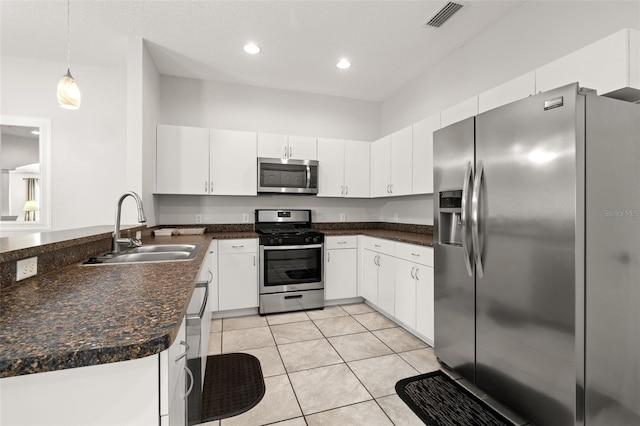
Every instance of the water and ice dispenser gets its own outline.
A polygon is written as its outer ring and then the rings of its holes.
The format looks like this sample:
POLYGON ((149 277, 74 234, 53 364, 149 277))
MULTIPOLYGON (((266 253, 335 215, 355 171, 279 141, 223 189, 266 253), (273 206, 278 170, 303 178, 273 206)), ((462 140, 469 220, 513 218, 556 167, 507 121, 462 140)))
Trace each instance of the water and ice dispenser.
POLYGON ((439 193, 439 238, 440 244, 445 244, 449 245, 462 246, 462 190, 452 190, 450 191, 444 191, 439 193))

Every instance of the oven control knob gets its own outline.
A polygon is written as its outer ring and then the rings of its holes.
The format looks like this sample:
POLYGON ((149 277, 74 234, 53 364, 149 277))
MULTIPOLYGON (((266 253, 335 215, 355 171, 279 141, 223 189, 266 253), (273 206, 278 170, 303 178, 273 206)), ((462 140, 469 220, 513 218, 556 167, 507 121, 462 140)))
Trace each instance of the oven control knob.
POLYGON ((279 238, 278 241, 279 244, 282 244, 283 243, 283 239, 281 238, 279 238))
POLYGON ((275 243, 275 240, 272 238, 269 239, 269 244, 272 245, 275 243))
POLYGON ((311 242, 311 238, 309 237, 305 237, 305 242, 307 243, 311 242))
POLYGON ((316 243, 318 242, 318 237, 313 237, 313 242, 316 243))

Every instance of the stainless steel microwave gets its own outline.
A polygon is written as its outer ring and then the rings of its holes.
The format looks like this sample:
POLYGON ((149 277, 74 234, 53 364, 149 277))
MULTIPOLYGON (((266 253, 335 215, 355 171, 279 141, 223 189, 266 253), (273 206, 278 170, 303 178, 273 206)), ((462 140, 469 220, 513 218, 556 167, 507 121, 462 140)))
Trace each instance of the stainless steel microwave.
POLYGON ((314 160, 298 160, 260 157, 257 162, 258 169, 257 173, 258 181, 258 193, 280 193, 303 194, 317 194, 318 190, 318 161, 314 160))

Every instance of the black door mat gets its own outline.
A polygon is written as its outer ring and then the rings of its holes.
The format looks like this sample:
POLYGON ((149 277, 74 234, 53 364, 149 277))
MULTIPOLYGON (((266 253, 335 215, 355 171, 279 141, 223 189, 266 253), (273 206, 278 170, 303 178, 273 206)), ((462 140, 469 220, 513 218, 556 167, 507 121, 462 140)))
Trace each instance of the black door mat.
POLYGON ((238 353, 217 355, 209 355, 207 359, 202 397, 202 423, 238 415, 249 410, 259 403, 265 394, 265 385, 259 360, 250 354, 238 353))
POLYGON ((397 382, 395 388, 398 395, 425 424, 432 426, 514 426, 510 421, 465 389, 444 373, 440 371, 434 372, 404 379, 397 382))

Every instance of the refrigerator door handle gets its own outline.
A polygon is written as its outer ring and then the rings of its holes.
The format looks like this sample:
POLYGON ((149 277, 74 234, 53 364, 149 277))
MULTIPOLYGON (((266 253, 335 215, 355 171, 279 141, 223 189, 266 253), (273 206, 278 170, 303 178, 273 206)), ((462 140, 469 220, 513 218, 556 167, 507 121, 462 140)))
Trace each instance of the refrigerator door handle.
POLYGON ((472 267, 473 261, 473 250, 468 247, 472 244, 469 238, 469 217, 468 210, 470 206, 468 200, 470 193, 470 186, 473 187, 473 174, 471 162, 468 162, 463 185, 461 207, 461 219, 462 225, 461 229, 462 239, 462 245, 464 253, 464 259, 468 275, 473 277, 473 271, 472 267))
POLYGON ((482 257, 482 249, 483 241, 480 240, 480 220, 479 216, 480 212, 480 195, 483 176, 483 165, 482 161, 479 161, 475 178, 472 197, 471 218, 472 234, 473 248, 475 256, 476 270, 478 278, 482 278, 484 274, 484 269, 482 257))

